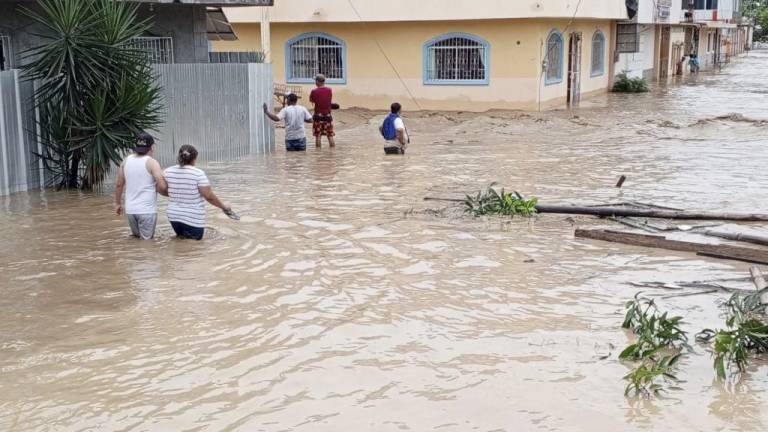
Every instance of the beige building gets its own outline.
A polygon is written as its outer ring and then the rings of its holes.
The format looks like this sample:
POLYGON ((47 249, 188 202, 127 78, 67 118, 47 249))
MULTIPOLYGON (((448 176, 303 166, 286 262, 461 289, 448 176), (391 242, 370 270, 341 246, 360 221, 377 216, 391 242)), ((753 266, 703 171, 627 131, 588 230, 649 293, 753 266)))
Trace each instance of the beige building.
POLYGON ((387 2, 372 0, 277 0, 273 8, 251 8, 225 10, 239 40, 213 43, 215 51, 245 51, 264 50, 272 63, 275 82, 306 86, 304 94, 311 88, 313 75, 324 72, 334 90, 336 101, 346 107, 387 108, 392 101, 400 101, 406 109, 441 109, 482 111, 490 109, 533 109, 564 106, 595 94, 607 92, 612 74, 613 21, 627 18, 624 0, 473 0, 391 0, 387 2))

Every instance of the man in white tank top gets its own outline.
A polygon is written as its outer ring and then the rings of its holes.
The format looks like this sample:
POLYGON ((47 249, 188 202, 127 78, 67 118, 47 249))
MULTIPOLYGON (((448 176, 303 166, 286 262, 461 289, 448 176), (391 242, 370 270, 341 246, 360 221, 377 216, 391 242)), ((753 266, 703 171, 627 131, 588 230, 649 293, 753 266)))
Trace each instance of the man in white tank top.
POLYGON ((125 158, 118 171, 115 197, 116 215, 126 214, 132 235, 148 241, 154 237, 157 219, 157 192, 167 197, 167 185, 160 164, 152 157, 154 153, 154 140, 152 136, 146 133, 140 133, 136 139, 136 146, 133 153, 125 158), (123 194, 125 194, 125 203, 123 206, 123 194))

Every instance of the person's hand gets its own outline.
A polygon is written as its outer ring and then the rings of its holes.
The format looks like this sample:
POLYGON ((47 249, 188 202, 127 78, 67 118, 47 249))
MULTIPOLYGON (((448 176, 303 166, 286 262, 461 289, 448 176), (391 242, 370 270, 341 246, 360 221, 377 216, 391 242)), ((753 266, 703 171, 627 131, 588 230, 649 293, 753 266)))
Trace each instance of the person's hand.
POLYGON ((266 103, 263 103, 263 110, 266 114, 268 111, 268 107, 266 103))
POLYGON ((117 216, 121 216, 123 213, 123 208, 121 204, 115 204, 115 211, 117 216))

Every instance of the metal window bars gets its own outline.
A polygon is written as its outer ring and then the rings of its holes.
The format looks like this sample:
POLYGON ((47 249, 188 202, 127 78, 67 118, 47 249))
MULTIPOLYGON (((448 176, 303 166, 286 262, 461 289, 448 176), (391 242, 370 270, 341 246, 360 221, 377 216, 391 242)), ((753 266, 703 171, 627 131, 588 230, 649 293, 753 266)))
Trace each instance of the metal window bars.
POLYGON ((137 37, 132 40, 131 47, 145 52, 151 64, 170 64, 174 63, 173 46, 173 37, 137 37))
POLYGON ((591 74, 597 74, 602 73, 604 68, 604 48, 605 40, 603 35, 599 33, 595 33, 592 39, 591 74))
POLYGON ((484 44, 467 38, 457 37, 452 37, 432 44, 427 49, 427 81, 435 82, 446 81, 486 81, 486 48, 484 44))
POLYGON ((328 80, 344 80, 344 47, 340 42, 320 36, 310 36, 292 43, 289 47, 289 79, 311 80, 318 74, 324 74, 328 80))
POLYGON ((627 24, 617 24, 617 39, 616 50, 620 53, 635 53, 639 52, 640 45, 639 42, 639 28, 638 24, 632 23, 627 24))
POLYGON ((562 79, 563 59, 563 38, 558 33, 554 33, 549 36, 547 44, 547 59, 546 80, 551 81, 562 79))
POLYGON ((13 67, 13 59, 11 47, 11 41, 9 36, 0 34, 0 71, 12 69, 10 68, 13 67))

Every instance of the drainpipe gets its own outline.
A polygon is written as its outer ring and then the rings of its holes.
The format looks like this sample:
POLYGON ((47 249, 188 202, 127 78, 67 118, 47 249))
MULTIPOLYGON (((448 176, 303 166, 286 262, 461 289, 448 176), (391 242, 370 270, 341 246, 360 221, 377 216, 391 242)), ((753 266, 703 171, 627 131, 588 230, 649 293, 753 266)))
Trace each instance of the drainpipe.
POLYGON ((270 11, 269 7, 262 7, 261 10, 262 12, 260 24, 261 40, 261 49, 264 54, 265 59, 265 63, 272 63, 271 50, 271 40, 270 17, 270 11))

